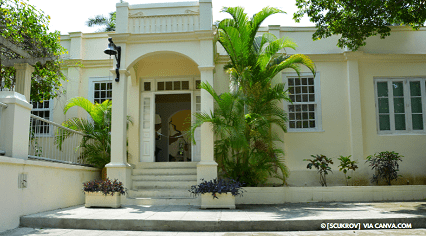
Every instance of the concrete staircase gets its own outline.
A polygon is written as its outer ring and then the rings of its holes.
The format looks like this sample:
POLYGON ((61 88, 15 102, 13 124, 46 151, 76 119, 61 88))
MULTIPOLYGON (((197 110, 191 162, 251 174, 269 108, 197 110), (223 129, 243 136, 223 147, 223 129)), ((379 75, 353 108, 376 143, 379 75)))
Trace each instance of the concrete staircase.
POLYGON ((199 199, 192 197, 188 191, 192 185, 197 184, 197 170, 196 168, 197 162, 158 162, 156 163, 139 163, 134 170, 133 168, 132 174, 133 188, 128 193, 126 204, 133 205, 199 205, 199 199))

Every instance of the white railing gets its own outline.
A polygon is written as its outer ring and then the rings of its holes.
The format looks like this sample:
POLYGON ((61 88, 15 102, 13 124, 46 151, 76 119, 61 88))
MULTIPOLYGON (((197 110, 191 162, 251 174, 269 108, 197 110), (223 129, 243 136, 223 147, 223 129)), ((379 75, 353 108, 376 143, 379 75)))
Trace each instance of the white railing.
POLYGON ((73 130, 53 122, 31 114, 30 117, 30 124, 29 147, 28 154, 29 158, 72 164, 85 164, 82 150, 79 146, 84 135, 83 133, 73 130), (64 135, 68 137, 65 139, 60 139, 59 137, 64 135), (57 144, 61 142, 61 146, 57 144))
POLYGON ((137 16, 129 18, 129 31, 132 33, 162 33, 185 32, 191 32, 196 31, 200 29, 200 25, 199 21, 200 15, 198 14, 184 14, 180 15, 176 15, 154 16, 137 16))
POLYGON ((5 110, 8 106, 7 104, 0 102, 0 155, 4 155, 5 154, 4 150, 3 141, 2 143, 3 139, 2 141, 3 137, 4 139, 1 128, 2 116, 2 112, 4 108, 5 110))

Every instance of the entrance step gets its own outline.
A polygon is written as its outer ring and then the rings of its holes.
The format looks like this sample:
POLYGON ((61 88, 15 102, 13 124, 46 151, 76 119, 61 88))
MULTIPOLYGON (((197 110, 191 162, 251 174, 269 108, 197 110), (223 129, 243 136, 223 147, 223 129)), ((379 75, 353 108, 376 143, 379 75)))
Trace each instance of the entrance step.
POLYGON ((171 198, 127 198, 127 200, 126 204, 129 205, 190 205, 199 206, 200 204, 198 200, 197 202, 197 198, 179 197, 175 197, 171 198))
POLYGON ((192 197, 189 192, 190 187, 197 184, 197 170, 196 168, 197 162, 158 162, 156 163, 139 163, 132 172, 132 190, 128 191, 128 196, 126 204, 139 205, 199 205, 197 199, 192 197))

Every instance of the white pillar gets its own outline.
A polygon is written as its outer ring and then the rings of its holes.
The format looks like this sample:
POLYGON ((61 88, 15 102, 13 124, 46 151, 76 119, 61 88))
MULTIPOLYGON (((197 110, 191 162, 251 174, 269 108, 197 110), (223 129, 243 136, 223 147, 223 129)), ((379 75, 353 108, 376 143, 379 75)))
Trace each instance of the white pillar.
POLYGON ((28 159, 29 130, 30 116, 32 105, 28 103, 24 95, 13 91, 2 91, 0 94, 0 102, 7 104, 7 108, 2 108, 0 120, 0 139, 1 147, 6 152, 5 155, 13 158, 28 159))
POLYGON ((116 6, 116 33, 127 33, 128 31, 128 23, 129 7, 129 3, 125 2, 121 3, 117 3, 116 6))
POLYGON ((345 55, 347 59, 347 74, 348 96, 349 117, 350 139, 350 144, 351 150, 352 160, 357 160, 360 165, 364 162, 364 154, 363 139, 361 102, 360 83, 358 61, 358 56, 363 52, 346 52, 345 55))
MULTIPOLYGON (((107 171, 107 176, 111 179, 117 179, 122 182, 126 188, 131 188, 130 173, 130 166, 127 162, 127 149, 126 145, 127 131, 126 127, 127 117, 127 85, 129 73, 125 70, 121 69, 119 72, 120 74, 120 78, 119 82, 113 82, 112 101, 112 106, 111 149, 111 162, 106 165, 107 171)), ((115 73, 115 70, 110 71, 115 73)))
POLYGON ((212 30, 213 21, 212 12, 212 0, 199 0, 200 18, 200 30, 212 30))
MULTIPOLYGON (((201 161, 197 165, 197 181, 200 182, 200 179, 210 180, 217 177, 217 164, 214 159, 214 135, 211 123, 204 123, 201 127, 201 161)), ((201 112, 209 113, 213 112, 214 106, 213 98, 208 92, 203 89, 201 92, 201 112)), ((213 74, 214 66, 200 66, 199 69, 201 73, 201 81, 205 83, 207 82, 213 86, 213 74)))
POLYGON ((16 76, 15 74, 16 80, 16 87, 15 91, 25 96, 27 102, 31 101, 30 100, 31 84, 31 78, 32 74, 34 71, 34 67, 30 65, 27 63, 23 63, 19 64, 14 64, 14 66, 16 70, 16 76))

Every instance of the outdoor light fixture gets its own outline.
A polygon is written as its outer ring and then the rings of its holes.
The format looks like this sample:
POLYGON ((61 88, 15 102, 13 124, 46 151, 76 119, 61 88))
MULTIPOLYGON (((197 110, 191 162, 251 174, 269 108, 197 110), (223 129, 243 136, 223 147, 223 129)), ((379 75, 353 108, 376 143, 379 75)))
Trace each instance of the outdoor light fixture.
POLYGON ((119 46, 117 46, 113 43, 112 38, 108 38, 109 43, 107 49, 104 50, 104 53, 111 56, 114 55, 116 59, 117 62, 116 67, 116 75, 117 77, 115 79, 116 82, 119 82, 119 73, 121 57, 121 47, 119 46))

